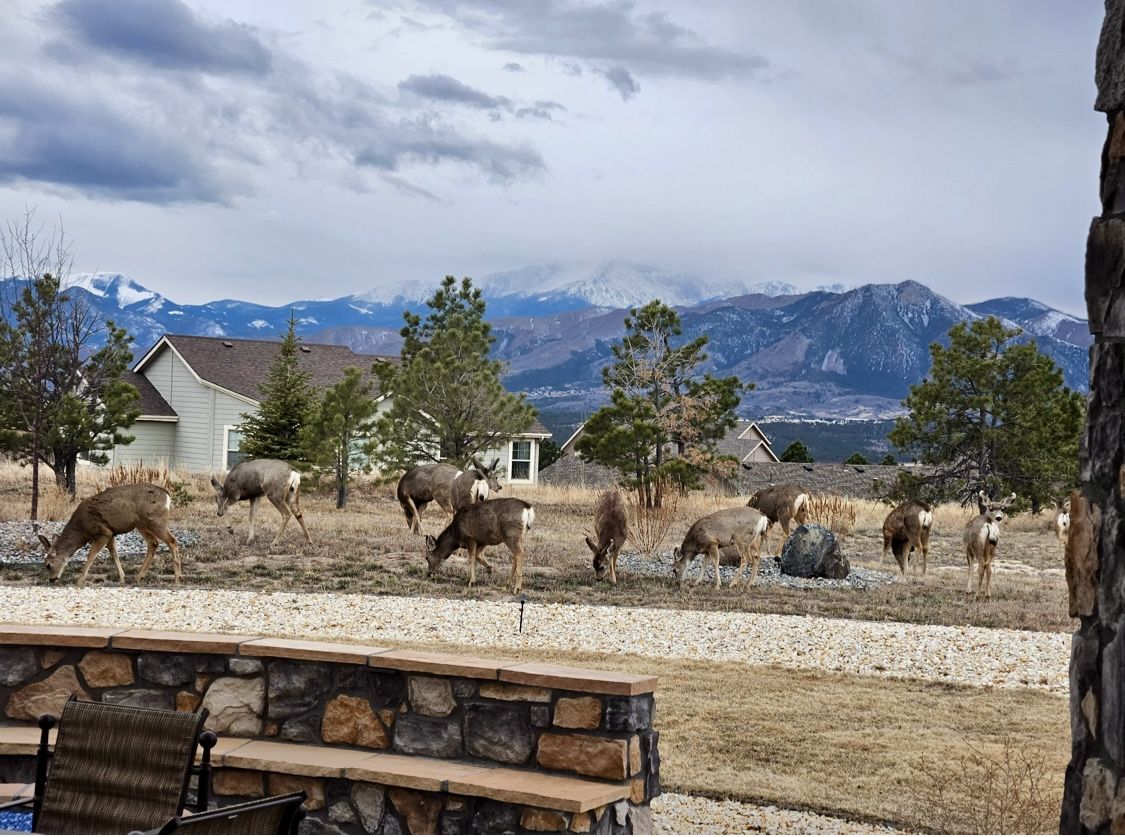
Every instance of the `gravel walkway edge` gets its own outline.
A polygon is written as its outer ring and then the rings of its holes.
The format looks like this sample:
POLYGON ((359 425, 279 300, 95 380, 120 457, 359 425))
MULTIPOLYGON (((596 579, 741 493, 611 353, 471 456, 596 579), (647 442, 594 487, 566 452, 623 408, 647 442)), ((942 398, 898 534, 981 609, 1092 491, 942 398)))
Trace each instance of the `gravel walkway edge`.
POLYGON ((1062 694, 1067 693, 1070 635, 971 627, 956 627, 734 612, 664 610, 567 604, 530 604, 525 608, 523 633, 518 633, 519 601, 483 601, 328 593, 302 593, 120 587, 56 588, 0 585, 0 611, 6 621, 36 624, 70 624, 226 632, 359 641, 445 643, 503 649, 554 649, 713 661, 924 680, 981 687, 1030 688, 1062 694))

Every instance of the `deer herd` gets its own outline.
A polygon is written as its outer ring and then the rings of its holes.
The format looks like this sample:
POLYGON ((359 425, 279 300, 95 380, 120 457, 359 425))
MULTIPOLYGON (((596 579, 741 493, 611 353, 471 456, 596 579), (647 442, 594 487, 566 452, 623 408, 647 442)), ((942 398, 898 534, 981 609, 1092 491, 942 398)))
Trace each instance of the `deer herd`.
MULTIPOLYGON (((475 457, 465 470, 445 463, 419 465, 408 470, 397 483, 396 495, 411 533, 422 535, 422 512, 434 502, 451 518, 437 536, 424 536, 428 574, 432 575, 459 548, 468 555, 468 585, 475 585, 477 563, 491 571, 483 548, 504 544, 512 556, 507 589, 514 594, 521 592, 524 569, 524 538, 537 519, 533 504, 516 498, 494 498, 502 490, 497 474, 498 458, 486 465, 475 457)), ((49 581, 58 581, 68 560, 84 545, 90 548, 77 582, 82 587, 98 553, 107 548, 123 584, 125 577, 113 537, 137 529, 147 544, 147 553, 136 577, 138 581, 147 573, 160 541, 170 550, 177 584, 182 574, 178 544, 168 525, 173 500, 166 489, 143 483, 112 487, 81 502, 60 534, 52 541, 41 535, 49 581)), ((734 587, 747 577, 749 585, 756 582, 762 549, 771 530, 778 529, 782 545, 788 540, 791 526, 807 523, 812 494, 798 484, 781 484, 753 493, 746 505, 721 510, 696 519, 673 554, 672 572, 681 585, 690 562, 701 556, 696 585, 703 579, 706 563, 711 565, 715 589, 720 587, 720 551, 733 548, 740 561, 729 586, 734 587)), ((283 521, 270 547, 278 545, 291 518, 295 518, 307 542, 312 544, 300 505, 300 474, 283 460, 245 460, 231 469, 222 483, 211 477, 220 518, 232 502, 249 501, 247 545, 254 540, 255 512, 263 496, 277 509, 283 521)), ((975 498, 980 513, 966 524, 962 539, 968 574, 966 593, 974 595, 973 573, 976 566, 976 598, 987 600, 991 597, 992 567, 1006 510, 1016 499, 1015 493, 996 501, 981 491, 975 498)), ((934 516, 930 505, 910 499, 890 511, 882 525, 884 562, 889 552, 904 576, 914 555, 920 558, 921 574, 926 575, 934 516)), ((617 558, 630 535, 626 507, 620 491, 610 490, 600 494, 593 512, 593 536, 587 535, 584 542, 592 553, 595 580, 618 584, 617 558)), ((1070 500, 1055 506, 1054 528, 1057 538, 1065 543, 1070 524, 1070 500)))

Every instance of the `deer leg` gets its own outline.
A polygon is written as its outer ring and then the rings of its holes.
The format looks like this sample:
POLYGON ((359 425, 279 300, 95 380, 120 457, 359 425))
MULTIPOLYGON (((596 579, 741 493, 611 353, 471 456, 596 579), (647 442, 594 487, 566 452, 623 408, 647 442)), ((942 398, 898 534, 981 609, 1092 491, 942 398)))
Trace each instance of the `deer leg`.
POLYGON ((615 550, 609 556, 609 580, 612 585, 617 585, 616 565, 619 552, 615 550))
POLYGON ((286 503, 293 515, 296 519, 303 533, 308 544, 312 546, 312 541, 304 522, 303 515, 299 502, 299 488, 293 492, 291 503, 287 498, 286 503))
POLYGON ((750 582, 751 587, 756 584, 761 556, 761 539, 757 537, 752 545, 752 564, 750 582))
POLYGON ((256 497, 249 500, 249 512, 248 516, 249 526, 248 534, 246 544, 249 545, 254 541, 254 531, 255 515, 258 504, 260 500, 260 497, 256 497))
POLYGON ((270 548, 276 547, 283 536, 291 516, 291 512, 285 501, 275 501, 270 497, 271 502, 282 517, 282 523, 277 534, 271 543, 270 548))
POLYGON ((522 543, 517 542, 512 552, 512 559, 513 563, 510 580, 510 590, 513 595, 520 593, 522 586, 524 553, 522 547, 522 543))
POLYGON ((742 545, 736 542, 735 547, 740 559, 739 564, 733 576, 729 586, 732 588, 738 586, 743 576, 748 557, 742 545))
POLYGON ((420 512, 413 500, 413 498, 408 494, 405 502, 401 503, 407 518, 408 527, 413 534, 421 534, 420 517, 420 512))
POLYGON ((720 588, 720 576, 719 572, 720 560, 718 544, 713 542, 708 552, 709 557, 713 568, 714 576, 714 589, 717 590, 720 588))
POLYGON ((134 580, 139 582, 147 573, 153 560, 157 547, 157 540, 151 532, 142 530, 141 535, 145 540, 147 545, 147 549, 145 557, 134 580))
POLYGON ((156 532, 156 536, 167 545, 172 555, 175 583, 180 584, 182 576, 182 564, 178 546, 178 542, 175 537, 169 529, 165 528, 156 532))
POLYGON ((471 590, 475 584, 475 572, 478 547, 476 542, 470 542, 467 550, 468 554, 468 562, 469 566, 468 579, 468 587, 471 590))
POLYGON ((102 535, 95 539, 90 545, 87 559, 81 571, 77 584, 78 588, 84 586, 89 571, 97 555, 113 535, 108 536, 102 535))
POLYGON ((110 554, 118 572, 120 585, 125 583, 125 574, 119 557, 116 548, 115 537, 111 535, 107 543, 110 554))
POLYGON ((921 543, 922 565, 922 574, 924 577, 927 573, 928 553, 928 541, 924 540, 921 543))
POLYGON ((973 594, 973 555, 971 547, 966 547, 967 571, 967 583, 966 592, 969 596, 973 594))

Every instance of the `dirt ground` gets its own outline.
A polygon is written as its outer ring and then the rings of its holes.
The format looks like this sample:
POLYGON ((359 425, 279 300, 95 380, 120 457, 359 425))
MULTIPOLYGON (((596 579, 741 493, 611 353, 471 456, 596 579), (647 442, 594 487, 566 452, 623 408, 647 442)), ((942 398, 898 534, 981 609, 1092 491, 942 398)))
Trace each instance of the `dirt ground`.
MULTIPOLYGON (((1020 516, 1005 522, 994 572, 992 602, 979 603, 965 594, 966 570, 960 539, 964 524, 974 512, 950 506, 936 510, 928 575, 923 577, 916 568, 893 583, 868 589, 797 589, 769 586, 715 591, 706 586, 678 588, 669 569, 668 576, 624 575, 617 587, 595 582, 583 536, 592 529, 593 491, 544 487, 505 488, 501 496, 519 496, 536 504, 536 523, 526 542, 528 556, 524 590, 529 600, 669 608, 738 610, 924 623, 1059 631, 1070 630, 1061 546, 1050 531, 1050 516, 1020 516)), ((185 507, 173 509, 174 526, 199 533, 200 542, 184 550, 184 583, 191 586, 502 598, 509 565, 505 547, 488 549, 497 574, 479 576, 476 590, 468 592, 464 562, 453 558, 435 576, 426 576, 423 538, 409 533, 392 487, 363 480, 355 486, 347 509, 335 510, 330 493, 303 486, 302 503, 313 544, 305 544, 294 522, 276 549, 268 548, 281 519, 267 502, 260 505, 256 543, 245 545, 248 504, 236 504, 223 519, 216 516, 213 493, 204 478, 182 477, 193 500, 185 507)), ((881 523, 889 508, 875 503, 855 503, 856 521, 844 538, 844 551, 853 565, 895 572, 893 559, 882 560, 881 523)), ((25 520, 28 516, 28 469, 0 467, 0 520, 25 520)), ((695 518, 740 500, 700 494, 682 500, 661 550, 672 550, 695 518)), ((0 565, 0 580, 9 583, 46 583, 41 564, 0 565)), ((66 520, 74 505, 51 487, 42 500, 41 518, 66 520)), ((449 520, 441 510, 431 506, 422 518, 427 532, 435 535, 449 520)), ((170 562, 158 560, 145 584, 164 585, 172 583, 170 562)), ((116 583, 108 556, 91 570, 90 583, 116 583)), ((105 478, 95 472, 83 479, 79 497, 92 495, 105 478)), ((771 533, 766 554, 777 554, 779 538, 771 533)), ((139 564, 139 557, 123 558, 130 576, 139 564)))

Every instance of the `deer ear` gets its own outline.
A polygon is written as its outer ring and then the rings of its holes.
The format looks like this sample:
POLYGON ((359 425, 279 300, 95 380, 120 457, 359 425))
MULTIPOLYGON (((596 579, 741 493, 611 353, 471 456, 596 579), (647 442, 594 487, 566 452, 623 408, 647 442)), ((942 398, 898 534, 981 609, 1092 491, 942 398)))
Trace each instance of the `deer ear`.
POLYGON ((475 468, 478 470, 485 470, 485 466, 482 464, 478 458, 474 456, 470 461, 470 466, 475 468))
POLYGON ((43 546, 45 550, 50 551, 51 547, 51 542, 43 535, 39 533, 38 538, 40 542, 43 546))
POLYGON ((608 543, 607 548, 608 552, 613 552, 616 548, 615 539, 611 538, 608 543))
POLYGON ((214 475, 211 475, 210 482, 215 491, 222 491, 222 484, 216 479, 214 475))
POLYGON ((428 550, 432 552, 436 547, 436 542, 435 538, 431 535, 427 535, 425 538, 425 542, 428 550))
POLYGON ((492 471, 496 469, 500 461, 500 457, 494 457, 490 466, 488 470, 492 471))
POLYGON ((986 502, 989 500, 983 489, 978 492, 978 496, 982 502, 986 502))
POLYGON ((586 535, 585 540, 586 545, 590 548, 592 552, 597 553, 598 549, 596 544, 591 537, 587 536, 586 535))

